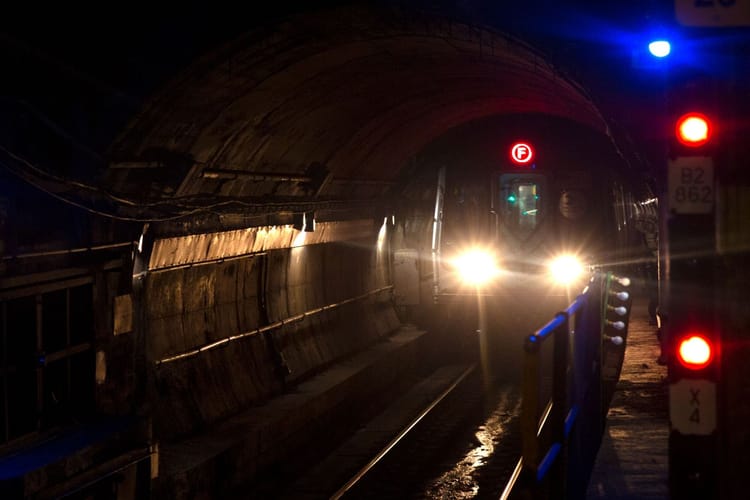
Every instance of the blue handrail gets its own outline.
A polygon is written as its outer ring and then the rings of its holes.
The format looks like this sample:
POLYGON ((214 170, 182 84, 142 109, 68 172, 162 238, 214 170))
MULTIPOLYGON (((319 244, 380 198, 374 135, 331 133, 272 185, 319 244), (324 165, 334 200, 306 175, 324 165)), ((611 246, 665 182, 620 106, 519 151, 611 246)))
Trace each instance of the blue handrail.
MULTIPOLYGON (((624 344, 618 340, 615 348, 609 344, 615 333, 608 330, 614 325, 608 318, 612 300, 629 303, 629 295, 616 291, 616 287, 627 287, 629 279, 616 277, 610 273, 596 273, 586 288, 566 309, 525 339, 524 371, 521 424, 523 455, 501 498, 511 498, 520 491, 525 498, 568 498, 582 495, 581 485, 586 483, 591 462, 600 443, 608 401, 603 396, 604 379, 602 375, 603 349, 618 348, 624 351, 624 344), (553 339, 554 351, 552 371, 553 379, 552 397, 543 410, 540 398, 541 378, 540 374, 541 364, 540 351, 548 339, 553 339)), ((618 331, 616 335, 625 337, 629 310, 624 318, 625 331, 618 331)))
POLYGON ((529 336, 528 341, 532 343, 535 343, 543 341, 547 338, 560 326, 567 321, 567 315, 560 313, 558 313, 553 320, 552 320, 540 329, 534 333, 529 336))
POLYGON ((589 287, 587 287, 582 294, 578 295, 574 301, 567 307, 563 313, 559 313, 549 322, 527 338, 527 342, 535 343, 548 337, 549 336, 570 317, 580 310, 586 303, 589 297, 589 287))

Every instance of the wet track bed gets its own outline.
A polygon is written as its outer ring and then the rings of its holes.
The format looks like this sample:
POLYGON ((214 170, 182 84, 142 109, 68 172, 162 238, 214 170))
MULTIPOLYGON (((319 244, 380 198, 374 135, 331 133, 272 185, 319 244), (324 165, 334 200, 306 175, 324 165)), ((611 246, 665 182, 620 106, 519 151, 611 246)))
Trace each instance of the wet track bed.
POLYGON ((511 474, 520 453, 519 417, 520 407, 520 393, 517 384, 485 384, 480 369, 471 369, 471 365, 450 365, 437 369, 372 420, 352 434, 350 438, 313 465, 292 475, 276 478, 243 493, 246 498, 286 498, 290 499, 341 498, 497 498, 511 474), (402 432, 406 435, 394 445, 394 438, 402 432), (377 460, 375 464, 365 471, 366 466, 377 460), (427 407, 432 407, 428 413, 422 415, 427 407))
POLYGON ((520 398, 518 388, 507 385, 493 387, 485 394, 478 376, 471 379, 475 386, 452 395, 445 407, 425 419, 425 423, 411 434, 343 498, 498 498, 512 472, 520 452, 519 414, 520 398))
MULTIPOLYGON (((291 457, 300 464, 285 463, 286 470, 271 471, 258 483, 238 494, 236 498, 322 499, 329 498, 498 498, 509 480, 521 454, 520 420, 522 339, 525 334, 544 322, 540 314, 523 316, 516 314, 514 327, 490 331, 490 338, 483 341, 477 335, 476 320, 469 313, 460 321, 443 322, 440 334, 434 339, 443 347, 444 364, 418 381, 400 396, 392 400, 372 419, 362 426, 346 430, 348 437, 337 440, 321 436, 317 450, 304 452, 309 458, 291 457), (481 368, 481 359, 492 365, 481 368), (394 444, 400 434, 406 435, 394 444)), ((333 422, 327 428, 346 431, 333 422)), ((490 316, 498 314, 498 309, 490 307, 490 316)), ((489 325, 500 324, 490 320, 489 325)))

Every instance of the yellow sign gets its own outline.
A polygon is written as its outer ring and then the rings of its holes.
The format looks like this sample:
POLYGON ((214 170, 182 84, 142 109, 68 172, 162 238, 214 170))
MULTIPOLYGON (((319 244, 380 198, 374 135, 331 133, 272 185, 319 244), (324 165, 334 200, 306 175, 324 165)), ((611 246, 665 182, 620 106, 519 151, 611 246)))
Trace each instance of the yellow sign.
POLYGON ((675 12, 678 22, 684 26, 707 27, 727 27, 750 26, 750 0, 675 0, 675 12))

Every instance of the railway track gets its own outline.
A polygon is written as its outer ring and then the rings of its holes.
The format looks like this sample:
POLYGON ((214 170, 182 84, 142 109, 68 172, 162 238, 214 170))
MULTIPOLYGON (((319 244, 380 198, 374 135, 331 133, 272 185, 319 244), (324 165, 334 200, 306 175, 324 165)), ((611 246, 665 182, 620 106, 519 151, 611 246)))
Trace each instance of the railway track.
POLYGON ((517 384, 485 384, 477 365, 451 365, 442 367, 418 383, 324 459, 295 479, 277 487, 275 492, 264 491, 264 497, 292 499, 334 498, 498 498, 518 459, 520 447, 519 416, 520 395, 517 384))

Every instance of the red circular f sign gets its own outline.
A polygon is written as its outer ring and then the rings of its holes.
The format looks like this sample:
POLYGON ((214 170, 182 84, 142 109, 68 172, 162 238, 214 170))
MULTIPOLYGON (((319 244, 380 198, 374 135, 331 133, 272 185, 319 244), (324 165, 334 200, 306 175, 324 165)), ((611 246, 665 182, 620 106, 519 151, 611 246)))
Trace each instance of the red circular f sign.
POLYGON ((534 155, 534 152, 530 145, 526 143, 518 142, 513 145, 511 149, 511 158, 514 163, 521 164, 528 164, 532 159, 534 155))

